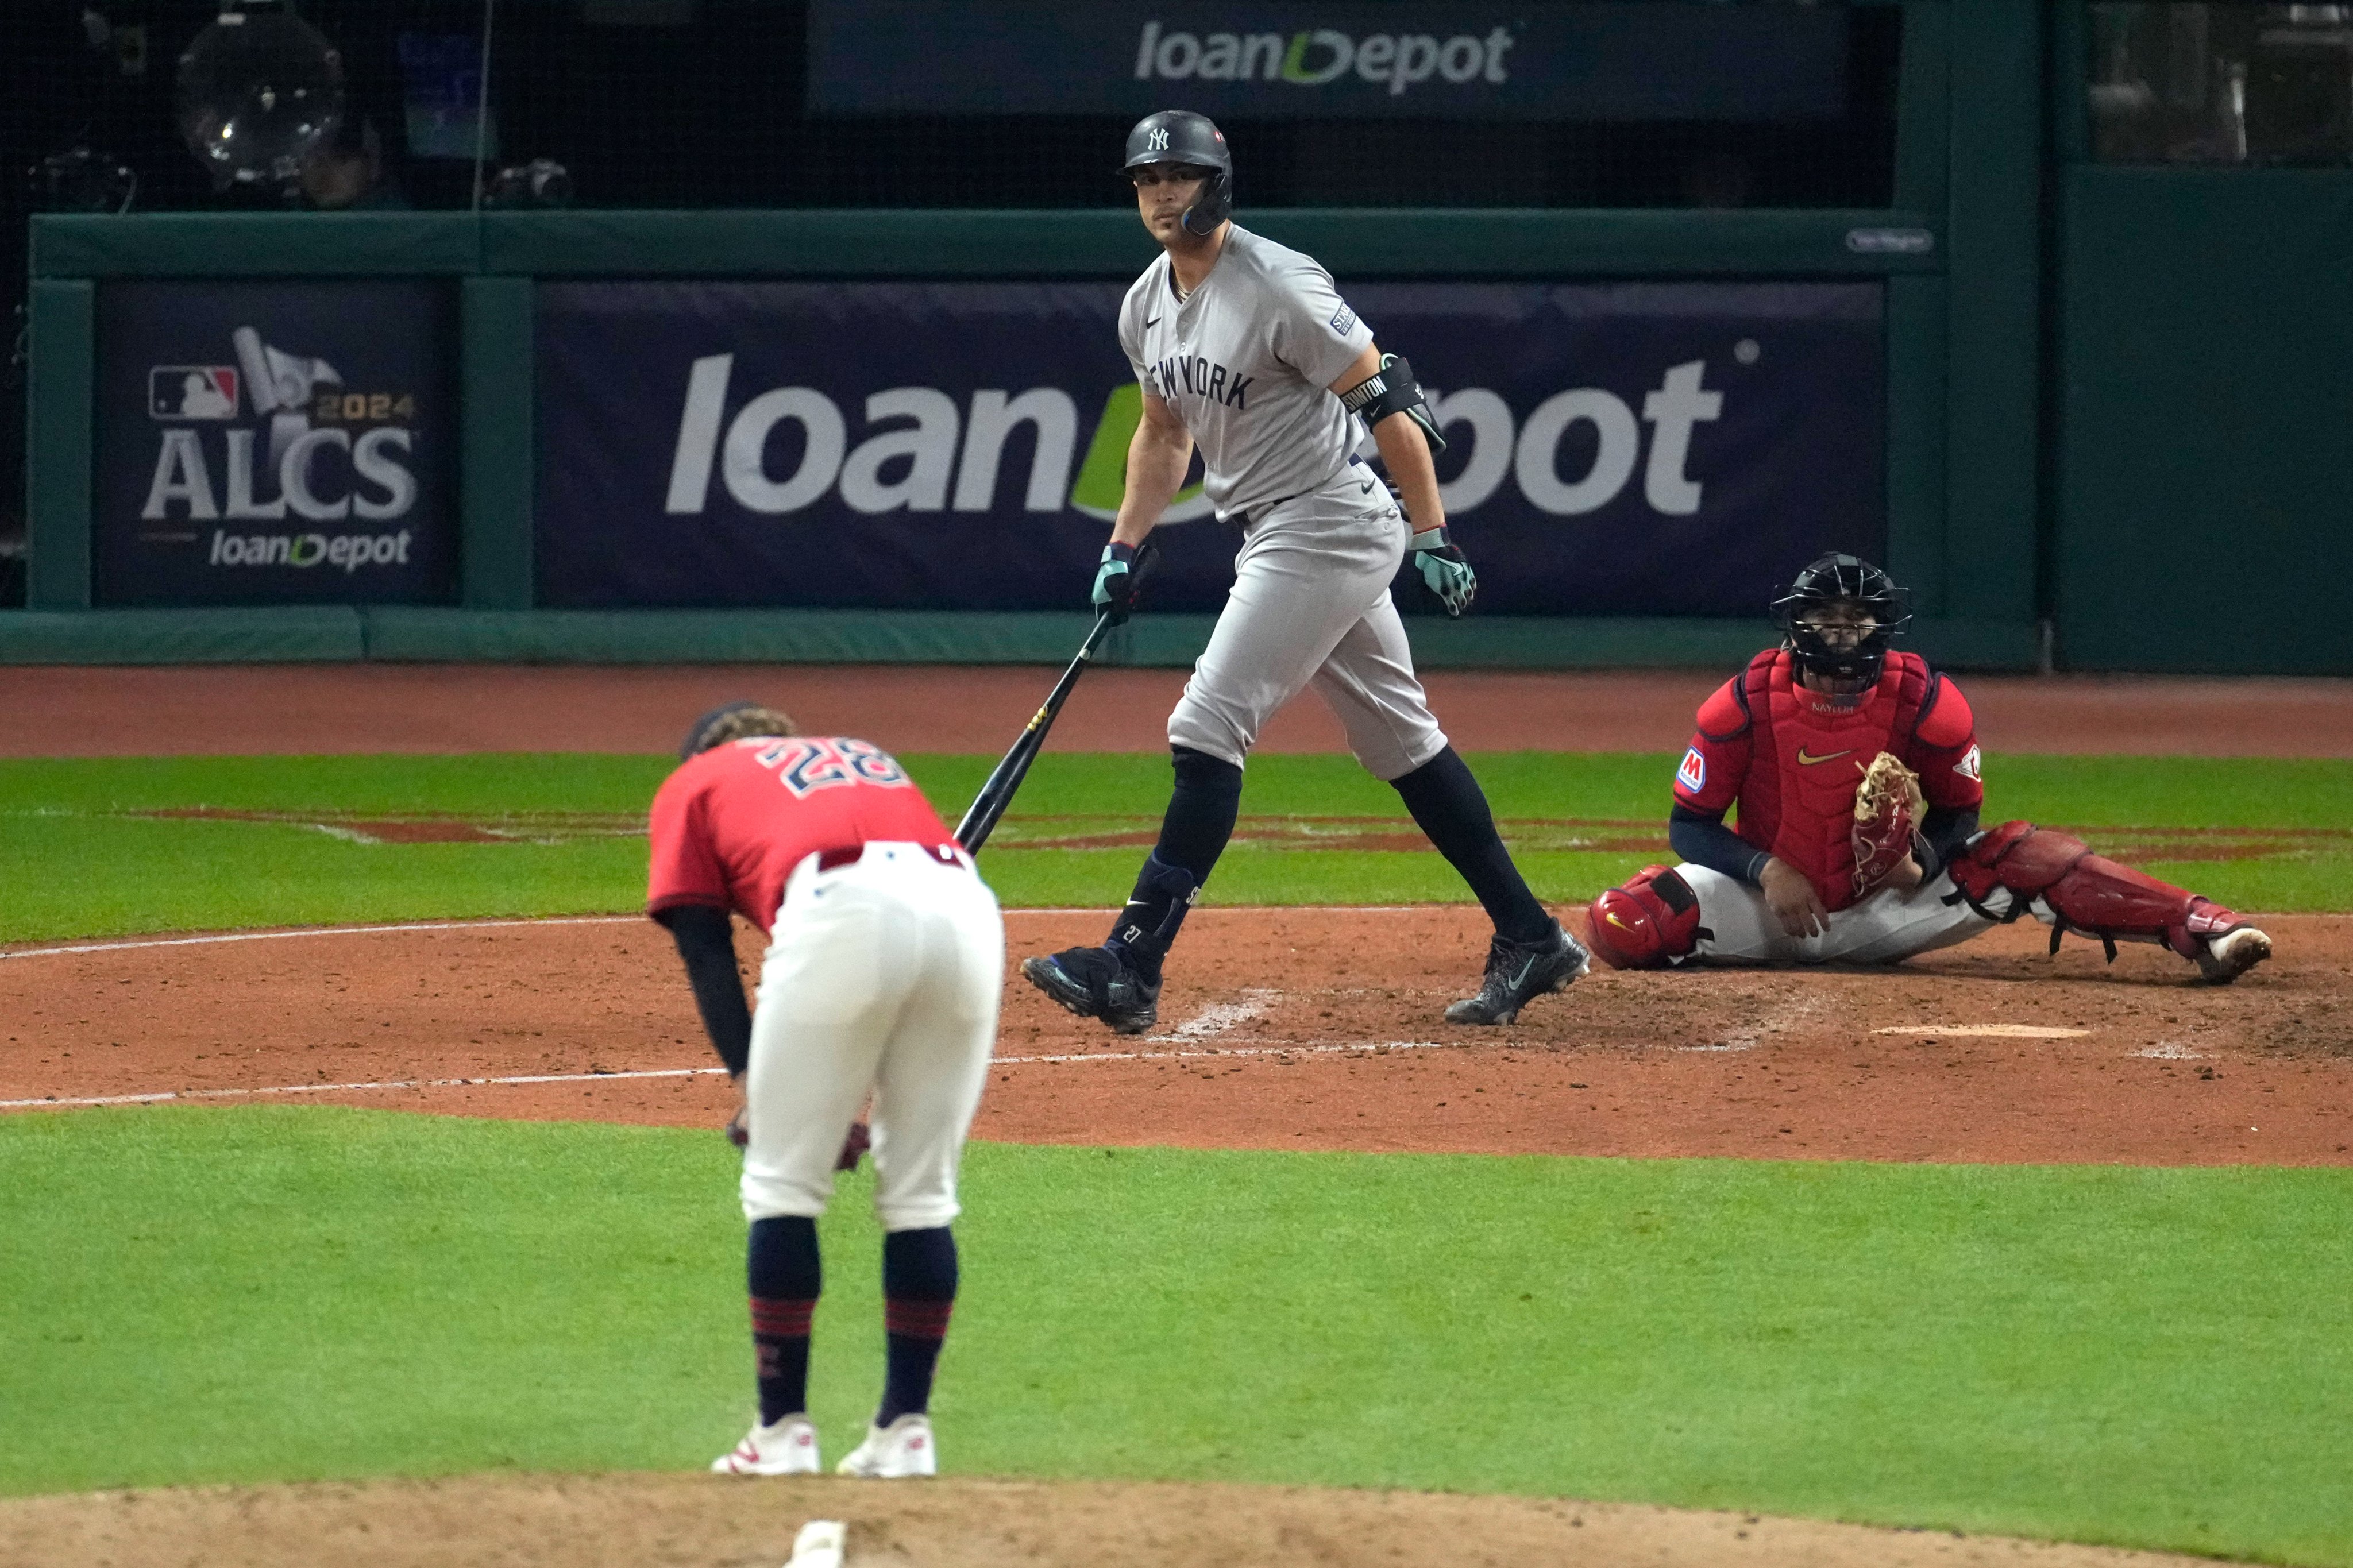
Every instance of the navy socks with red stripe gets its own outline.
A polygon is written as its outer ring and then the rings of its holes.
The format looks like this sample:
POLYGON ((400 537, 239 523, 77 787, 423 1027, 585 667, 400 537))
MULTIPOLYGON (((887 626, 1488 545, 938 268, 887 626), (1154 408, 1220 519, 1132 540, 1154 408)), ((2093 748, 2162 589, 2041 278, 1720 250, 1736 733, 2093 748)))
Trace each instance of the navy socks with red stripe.
POLYGON ((1419 826, 1469 885, 1504 939, 1524 942, 1543 940, 1552 929, 1552 918, 1534 897, 1500 839, 1483 790, 1451 744, 1422 766, 1391 782, 1419 826))
POLYGON ((815 1220, 801 1215, 758 1219, 749 1229, 747 1276, 762 1425, 770 1425, 785 1416, 805 1412, 811 1320, 821 1289, 821 1269, 815 1220))
POLYGON ((957 1257, 949 1226, 886 1233, 883 1244, 882 1281, 885 1302, 887 1362, 886 1387, 874 1425, 886 1427, 903 1415, 926 1413, 937 1361, 949 1322, 958 1282, 957 1257))

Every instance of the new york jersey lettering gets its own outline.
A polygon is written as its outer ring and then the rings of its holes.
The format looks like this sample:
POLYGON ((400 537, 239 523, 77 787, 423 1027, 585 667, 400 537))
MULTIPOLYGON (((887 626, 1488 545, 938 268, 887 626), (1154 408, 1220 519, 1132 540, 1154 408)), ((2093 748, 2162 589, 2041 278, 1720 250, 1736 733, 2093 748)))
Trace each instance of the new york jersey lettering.
POLYGON ((1154 393, 1166 401, 1175 402, 1181 393, 1225 406, 1246 410, 1248 388, 1252 378, 1229 371, 1228 367, 1197 356, 1173 356, 1160 361, 1153 367, 1154 393))

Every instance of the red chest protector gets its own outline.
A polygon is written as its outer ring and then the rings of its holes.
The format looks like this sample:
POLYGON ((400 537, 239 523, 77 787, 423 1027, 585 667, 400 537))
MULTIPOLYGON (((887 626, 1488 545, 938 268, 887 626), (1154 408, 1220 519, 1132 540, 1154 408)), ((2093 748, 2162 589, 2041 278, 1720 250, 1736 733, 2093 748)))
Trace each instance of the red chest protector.
POLYGON ((1795 684, 1791 655, 1782 648, 1759 654, 1746 668, 1739 691, 1753 727, 1751 762, 1738 798, 1737 831, 1743 839, 1805 872, 1827 908, 1835 910, 1855 902, 1852 836, 1853 801, 1865 767, 1883 750, 1908 758, 1920 714, 1935 680, 1924 659, 1906 651, 1889 654, 1878 682, 1859 702, 1841 707, 1795 684))

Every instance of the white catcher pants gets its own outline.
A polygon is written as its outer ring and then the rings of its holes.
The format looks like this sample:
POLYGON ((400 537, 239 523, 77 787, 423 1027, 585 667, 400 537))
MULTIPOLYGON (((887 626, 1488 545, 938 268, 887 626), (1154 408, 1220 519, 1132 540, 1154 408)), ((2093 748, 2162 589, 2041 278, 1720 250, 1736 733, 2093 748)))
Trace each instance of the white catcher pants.
POLYGON ((961 1152, 985 1083, 996 1031, 1004 963, 1004 930, 996 899, 975 871, 938 860, 928 846, 875 841, 853 863, 821 871, 811 855, 789 877, 764 963, 754 1016, 746 1085, 750 1140, 744 1162, 740 1193, 746 1219, 822 1214, 833 1191, 835 1163, 845 1136, 871 1089, 878 1215, 888 1232, 945 1226, 960 1213, 955 1188, 961 1152))
MULTIPOLYGON (((1998 923, 1960 900, 1945 902, 1956 890, 1948 875, 1941 872, 1908 892, 1885 888, 1851 907, 1830 913, 1827 931, 1807 938, 1791 938, 1782 930, 1760 889, 1705 868, 1686 863, 1675 868, 1698 900, 1701 926, 1710 932, 1684 963, 1728 965, 1842 963, 1890 963, 1969 940, 1998 923)), ((2008 892, 1997 889, 1996 900, 2008 900, 2008 892)))
POLYGON ((1267 719, 1310 683, 1342 721, 1353 753, 1376 777, 1391 781, 1430 762, 1447 743, 1413 670, 1409 643, 1388 591, 1409 539, 1404 516, 1368 468, 1348 464, 1324 488, 1272 507, 1252 523, 1236 562, 1237 582, 1168 724, 1169 741, 1242 766, 1267 719))

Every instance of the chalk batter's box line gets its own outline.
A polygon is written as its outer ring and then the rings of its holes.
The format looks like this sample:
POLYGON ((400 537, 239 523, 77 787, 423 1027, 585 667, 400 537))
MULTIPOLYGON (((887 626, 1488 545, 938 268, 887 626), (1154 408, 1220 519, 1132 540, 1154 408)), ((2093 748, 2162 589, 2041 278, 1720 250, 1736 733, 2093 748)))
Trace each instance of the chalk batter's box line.
MULTIPOLYGON (((418 1089, 455 1087, 498 1087, 719 1076, 727 1073, 723 1066, 684 1068, 357 1082, 162 1091, 109 1096, 39 1098, 0 1100, 0 1110, 79 1108, 160 1103, 220 1098, 418 1089)), ((1112 1052, 992 1058, 991 1066, 1028 1065, 1347 1053, 1374 1054, 1394 1050, 1446 1048, 1449 1042, 1402 1041, 1153 1052, 1112 1052)))
POLYGON ((226 933, 168 939, 157 938, 0 952, 0 960, 83 954, 132 950, 319 937, 528 927, 638 923, 645 916, 600 916, 426 922, 226 933))
MULTIPOLYGON (((645 923, 644 914, 423 922, 223 933, 178 938, 156 938, 19 950, 0 950, 0 960, 84 954, 132 950, 316 937, 439 931, 461 931, 522 927, 645 923)), ((1334 911, 1364 914, 1398 913, 1448 907, 1434 905, 1392 906, 1207 906, 1194 910, 1194 918, 1206 914, 1334 911)), ((1005 910, 1009 916, 1102 916, 1109 908, 1016 907, 1005 910)))

